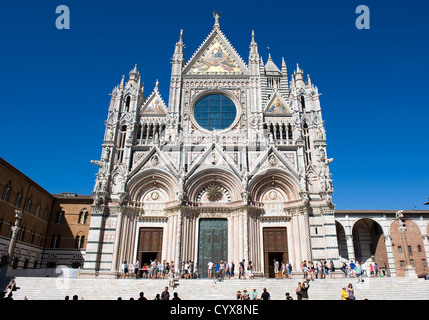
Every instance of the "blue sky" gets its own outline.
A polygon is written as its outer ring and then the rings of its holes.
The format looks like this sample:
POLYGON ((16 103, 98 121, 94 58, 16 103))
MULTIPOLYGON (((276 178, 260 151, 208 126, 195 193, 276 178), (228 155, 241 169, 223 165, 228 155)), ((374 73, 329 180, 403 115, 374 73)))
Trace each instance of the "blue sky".
POLYGON ((90 161, 99 159, 112 87, 137 64, 144 83, 146 97, 151 93, 157 78, 163 99, 167 102, 171 67, 170 61, 180 30, 184 29, 185 59, 189 59, 211 30, 214 22, 212 11, 222 12, 220 23, 222 30, 241 56, 247 62, 252 29, 255 33, 261 57, 266 61, 269 45, 275 63, 279 66, 284 56, 290 74, 299 65, 319 89, 323 116, 327 132, 327 154, 336 159, 331 164, 334 186, 333 201, 338 209, 414 209, 429 209, 424 203, 429 198, 428 141, 428 121, 429 109, 427 96, 428 62, 429 1, 348 0, 344 1, 218 1, 214 2, 196 1, 81 1, 46 0, 42 1, 10 1, 2 3, 0 15, 0 115, 1 123, 0 156, 52 193, 71 192, 91 194, 97 169, 90 161), (356 7, 362 4, 370 8, 370 30, 359 30, 355 27, 356 7), (55 26, 57 5, 67 5, 70 10, 70 30, 58 30, 55 26))

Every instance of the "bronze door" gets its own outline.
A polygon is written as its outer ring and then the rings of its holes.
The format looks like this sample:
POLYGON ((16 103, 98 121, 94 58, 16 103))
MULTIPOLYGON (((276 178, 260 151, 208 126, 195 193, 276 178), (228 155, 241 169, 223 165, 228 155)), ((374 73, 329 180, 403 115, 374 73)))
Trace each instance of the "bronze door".
POLYGON ((228 227, 228 223, 227 219, 201 219, 199 222, 199 232, 198 255, 198 264, 201 277, 207 277, 208 273, 207 266, 210 261, 214 263, 227 260, 228 256, 227 248, 228 227))
POLYGON ((283 261, 286 263, 288 259, 287 231, 286 227, 275 227, 271 228, 263 228, 264 259, 264 276, 267 277, 274 278, 274 264, 273 260, 276 259, 279 263, 279 271, 281 266, 281 262, 283 261))

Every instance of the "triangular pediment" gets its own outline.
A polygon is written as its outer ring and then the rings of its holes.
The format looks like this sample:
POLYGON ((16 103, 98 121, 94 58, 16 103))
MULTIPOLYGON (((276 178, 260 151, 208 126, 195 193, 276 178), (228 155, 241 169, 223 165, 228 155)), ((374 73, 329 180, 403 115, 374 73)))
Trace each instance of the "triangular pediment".
POLYGON ((156 145, 151 150, 143 152, 135 152, 133 156, 132 167, 128 176, 131 178, 139 172, 151 168, 156 168, 168 171, 174 175, 178 177, 178 171, 174 164, 172 163, 170 158, 165 155, 156 145))
POLYGON ((264 114, 267 115, 277 116, 280 115, 285 115, 292 114, 292 111, 289 107, 287 103, 278 93, 274 93, 264 110, 264 114))
POLYGON ((266 169, 275 168, 289 172, 293 176, 298 177, 298 173, 296 169, 294 164, 283 154, 278 151, 275 147, 271 146, 265 151, 261 154, 257 158, 250 167, 249 170, 250 175, 253 176, 266 169))
POLYGON ((194 172, 202 170, 209 168, 219 168, 223 167, 228 170, 232 170, 238 177, 240 173, 233 159, 222 150, 217 144, 213 143, 213 144, 203 151, 198 154, 192 155, 191 153, 190 166, 188 176, 192 175, 194 172))
POLYGON ((224 35, 219 29, 214 29, 193 56, 183 70, 183 74, 192 75, 248 75, 249 71, 246 65, 224 35))
POLYGON ((144 104, 141 109, 140 114, 142 116, 165 116, 167 113, 167 108, 157 88, 155 88, 155 89, 144 104))

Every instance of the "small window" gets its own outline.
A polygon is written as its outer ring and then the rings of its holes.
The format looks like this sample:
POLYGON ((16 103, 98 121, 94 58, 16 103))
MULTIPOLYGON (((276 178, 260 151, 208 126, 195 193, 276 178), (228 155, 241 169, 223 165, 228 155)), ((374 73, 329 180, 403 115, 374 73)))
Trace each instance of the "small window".
POLYGON ((131 98, 129 95, 126 99, 125 110, 127 112, 129 112, 129 110, 131 98))

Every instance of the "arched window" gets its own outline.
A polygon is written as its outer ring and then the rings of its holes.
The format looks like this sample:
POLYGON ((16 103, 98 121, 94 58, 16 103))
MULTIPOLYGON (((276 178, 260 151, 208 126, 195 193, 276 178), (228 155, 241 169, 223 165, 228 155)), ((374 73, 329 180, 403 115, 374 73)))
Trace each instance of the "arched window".
POLYGON ((29 212, 31 211, 32 201, 32 195, 30 195, 27 201, 27 202, 26 206, 25 211, 29 212))
POLYGON ((12 183, 11 185, 11 180, 9 180, 9 182, 5 185, 5 189, 4 190, 2 199, 7 202, 9 201, 10 193, 11 193, 11 189, 12 183))
POLYGON ((47 221, 49 212, 48 206, 46 206, 44 213, 44 215, 43 220, 46 221, 47 221))
POLYGON ((311 163, 311 153, 310 138, 308 126, 306 122, 304 122, 303 129, 304 140, 305 156, 305 160, 306 166, 311 163))
POLYGON ((301 102, 302 112, 305 112, 305 99, 303 95, 301 97, 301 102))
POLYGON ((60 210, 59 210, 56 215, 56 223, 58 224, 62 222, 64 214, 64 211, 60 210))
POLYGON ((125 125, 121 127, 120 133, 118 139, 118 149, 117 160, 118 162, 122 162, 123 160, 124 151, 126 136, 127 130, 127 126, 125 125))
POLYGON ((22 201, 22 197, 23 193, 22 188, 21 188, 17 195, 16 199, 15 204, 16 207, 20 207, 22 201))
POLYGON ((59 248, 60 244, 60 238, 62 238, 58 235, 54 235, 53 237, 52 235, 51 242, 51 248, 59 248))
POLYGON ((37 217, 39 216, 41 208, 41 204, 40 199, 37 204, 35 215, 37 217))
POLYGON ((75 248, 79 248, 80 246, 80 237, 77 235, 75 239, 75 248))
POLYGON ((125 111, 128 112, 129 112, 130 102, 131 102, 131 98, 129 95, 126 99, 125 107, 125 111))
POLYGON ((86 224, 88 222, 88 218, 89 214, 86 210, 84 214, 83 224, 86 224))
POLYGON ((85 236, 82 236, 80 240, 79 247, 79 249, 83 249, 85 245, 85 236))

